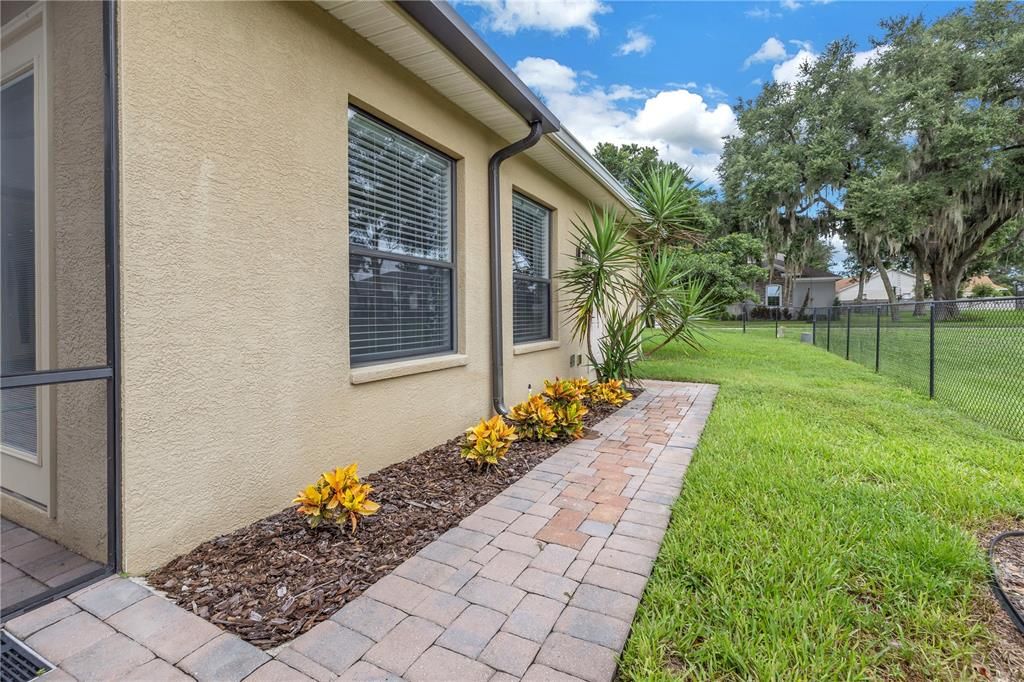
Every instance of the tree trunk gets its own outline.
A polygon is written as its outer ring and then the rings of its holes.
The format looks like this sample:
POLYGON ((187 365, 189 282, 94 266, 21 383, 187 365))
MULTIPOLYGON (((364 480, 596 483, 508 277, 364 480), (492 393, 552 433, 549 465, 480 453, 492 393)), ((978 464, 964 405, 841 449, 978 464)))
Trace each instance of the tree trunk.
POLYGON ((859 273, 859 277, 858 292, 856 300, 857 303, 862 303, 864 299, 864 293, 866 281, 866 276, 867 272, 865 268, 861 268, 859 273))
POLYGON ((914 316, 919 316, 924 314, 925 307, 923 302, 925 298, 925 278, 924 267, 917 258, 914 258, 914 272, 915 276, 914 295, 915 301, 914 316))
POLYGON ((897 319, 897 311, 895 294, 886 269, 880 257, 876 254, 874 257, 874 263, 884 287, 890 307, 890 312, 893 320, 897 319))

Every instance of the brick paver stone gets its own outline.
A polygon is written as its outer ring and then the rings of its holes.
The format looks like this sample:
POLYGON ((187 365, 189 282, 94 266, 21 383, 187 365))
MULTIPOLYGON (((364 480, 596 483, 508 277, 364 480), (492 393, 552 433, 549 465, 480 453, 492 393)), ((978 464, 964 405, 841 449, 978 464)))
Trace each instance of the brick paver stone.
POLYGON ((53 663, 58 663, 92 646, 101 640, 115 634, 113 629, 90 614, 80 611, 72 615, 42 629, 28 638, 25 643, 53 663))
POLYGON ((404 620, 363 656, 364 660, 379 667, 402 676, 418 657, 432 645, 444 629, 437 624, 416 616, 411 616, 404 620))
POLYGON ((355 631, 331 621, 323 621, 293 641, 289 646, 315 663, 335 673, 339 674, 355 663, 374 643, 374 641, 355 631))
POLYGON ((429 559, 452 567, 458 569, 471 560, 475 553, 474 550, 440 541, 434 541, 419 551, 418 557, 429 559))
POLYGON ((317 682, 333 682, 336 678, 336 674, 300 653, 289 646, 285 646, 277 652, 276 659, 301 672, 317 682))
POLYGON ((532 663, 541 646, 535 642, 504 632, 499 632, 493 637, 478 659, 497 670, 505 672, 520 678, 532 663))
POLYGON ((599 554, 595 561, 596 564, 623 570, 645 576, 649 576, 655 560, 649 557, 613 549, 605 548, 599 554))
POLYGON ((477 605, 471 605, 452 623, 437 640, 438 645, 472 658, 476 658, 483 650, 505 621, 505 614, 477 605))
POLYGON ((416 555, 408 559, 395 569, 394 574, 400 576, 429 587, 436 588, 443 584, 456 573, 457 568, 416 555))
POLYGON ((383 603, 402 609, 411 609, 428 596, 430 589, 425 586, 393 574, 385 576, 368 588, 364 595, 383 603))
POLYGON ((154 653, 121 634, 117 633, 102 639, 91 646, 61 661, 61 668, 78 680, 118 680, 139 666, 154 658, 154 653))
POLYGON ((536 662, 591 682, 606 682, 612 679, 616 671, 617 651, 560 633, 552 633, 545 641, 537 657, 536 662))
POLYGON ((623 621, 601 614, 576 608, 570 605, 563 612, 554 627, 554 631, 564 633, 576 638, 604 646, 617 651, 623 647, 629 634, 630 625, 623 621))
POLYGON ((220 629, 199 617, 182 609, 160 596, 150 596, 114 614, 105 622, 152 651, 158 656, 174 664, 203 645, 221 634, 220 629))
POLYGON ((440 591, 434 591, 413 609, 412 614, 446 627, 469 606, 469 602, 459 597, 440 591))
POLYGON ((563 575, 578 555, 577 551, 571 548, 549 543, 530 563, 530 567, 549 573, 559 575, 563 575))
POLYGON ((576 588, 578 583, 562 576, 549 573, 532 568, 527 568, 519 577, 514 584, 518 587, 532 593, 541 595, 564 603, 568 602, 576 588))
POLYGON ((568 605, 616 618, 627 623, 631 622, 639 603, 639 599, 623 593, 593 585, 584 583, 580 585, 568 605))
POLYGON ((458 592, 458 596, 468 601, 506 614, 510 614, 526 594, 522 589, 477 576, 472 579, 458 592))
MULTIPOLYGON (((126 675, 119 678, 119 682, 190 682, 194 680, 179 669, 159 658, 155 658, 136 668, 126 675)), ((49 675, 43 682, 50 682, 49 675)))
POLYGON ((65 618, 78 612, 79 608, 67 599, 60 599, 35 609, 4 624, 4 628, 17 638, 24 640, 34 633, 65 618))
POLYGON ((530 556, 507 550, 503 550, 491 559, 478 573, 478 578, 484 578, 510 585, 533 560, 530 556))
POLYGON ((561 602, 534 594, 527 594, 502 627, 502 630, 536 642, 542 642, 549 633, 564 608, 561 602))
POLYGON ((290 667, 279 661, 275 660, 271 660, 262 665, 244 679, 244 682, 313 682, 312 678, 295 669, 290 667))
POLYGON ((411 682, 449 682, 454 679, 463 682, 485 682, 492 677, 494 670, 486 665, 439 646, 434 646, 423 653, 406 674, 406 678, 411 682))
POLYGON ((152 592, 141 585, 123 578, 110 578, 90 588, 71 595, 70 600, 80 607, 101 619, 105 619, 135 603, 152 596, 152 592))
POLYGON ((336 679, 340 682, 403 682, 403 678, 390 673, 364 661, 360 661, 355 664, 339 677, 336 679))
POLYGON ((404 612, 365 596, 361 596, 350 602, 332 616, 330 620, 366 636, 375 641, 379 641, 408 615, 404 612))
POLYGON ((270 660, 269 655, 233 634, 225 633, 204 645, 186 657, 178 664, 180 668, 200 682, 239 682, 245 678, 262 665, 270 660))
POLYGON ((523 682, 580 682, 580 678, 570 675, 561 672, 540 664, 534 664, 528 670, 525 676, 522 678, 523 682))

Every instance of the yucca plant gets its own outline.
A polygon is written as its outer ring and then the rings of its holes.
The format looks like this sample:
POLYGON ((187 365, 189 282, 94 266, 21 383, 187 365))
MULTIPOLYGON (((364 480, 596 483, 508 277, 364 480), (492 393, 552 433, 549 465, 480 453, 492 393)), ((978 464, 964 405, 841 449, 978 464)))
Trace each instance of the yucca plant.
POLYGON ((699 215, 699 197, 696 191, 688 186, 689 179, 684 171, 668 166, 662 166, 633 178, 634 196, 639 206, 639 219, 634 227, 642 236, 645 249, 652 253, 658 253, 663 247, 683 243, 699 243, 702 238, 699 215))
POLYGON ((578 218, 572 222, 574 229, 573 243, 576 251, 575 265, 559 273, 560 289, 564 296, 564 309, 569 313, 572 335, 578 340, 585 340, 589 357, 593 359, 593 345, 592 332, 595 318, 627 296, 630 286, 630 278, 635 271, 637 260, 636 244, 629 238, 629 229, 621 215, 612 209, 590 206, 590 223, 578 218))
POLYGON ((634 364, 641 357, 645 324, 643 315, 638 315, 628 310, 624 311, 614 308, 606 312, 604 334, 599 342, 600 355, 591 361, 600 381, 606 381, 613 378, 633 382, 637 380, 634 364))

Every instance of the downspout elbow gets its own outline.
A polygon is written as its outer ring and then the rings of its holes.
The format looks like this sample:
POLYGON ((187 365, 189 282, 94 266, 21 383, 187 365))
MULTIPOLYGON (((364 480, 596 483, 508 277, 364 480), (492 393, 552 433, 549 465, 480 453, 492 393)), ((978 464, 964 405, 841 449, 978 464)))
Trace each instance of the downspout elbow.
POLYGON ((504 369, 502 291, 500 183, 500 166, 506 160, 537 144, 543 134, 543 123, 538 120, 530 123, 530 131, 527 136, 499 150, 491 156, 488 167, 489 176, 488 185, 490 258, 490 307, 491 341, 492 405, 495 414, 506 415, 510 412, 504 400, 504 388, 503 373, 504 369))

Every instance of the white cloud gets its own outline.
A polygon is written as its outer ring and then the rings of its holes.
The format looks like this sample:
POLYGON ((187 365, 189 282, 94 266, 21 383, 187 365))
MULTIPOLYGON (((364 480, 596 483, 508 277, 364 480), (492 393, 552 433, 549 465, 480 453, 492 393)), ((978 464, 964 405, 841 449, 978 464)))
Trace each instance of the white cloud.
POLYGON ((723 145, 723 136, 736 133, 736 119, 731 107, 724 103, 711 104, 701 95, 683 86, 655 92, 616 84, 607 88, 580 81, 580 73, 552 59, 529 57, 517 63, 513 69, 527 84, 541 95, 555 114, 590 149, 599 142, 634 143, 656 147, 663 157, 690 168, 695 179, 716 183, 715 171, 723 145))
POLYGON ((743 65, 744 69, 749 68, 753 63, 768 62, 776 62, 784 60, 788 57, 785 45, 782 41, 774 37, 769 37, 759 48, 756 52, 747 57, 743 65))
POLYGON ((888 45, 881 45, 871 49, 854 53, 853 66, 856 68, 862 68, 882 54, 888 49, 888 45))
POLYGON ((781 17, 781 14, 773 11, 766 7, 759 7, 757 8, 753 8, 745 11, 745 16, 755 19, 764 20, 768 20, 781 17))
MULTIPOLYGON (((816 62, 819 56, 814 50, 810 42, 802 41, 789 41, 794 44, 800 46, 799 52, 773 67, 772 74, 775 81, 785 83, 795 83, 802 79, 801 64, 806 63, 810 66, 816 62)), ((880 55, 886 50, 886 46, 880 46, 868 50, 855 52, 853 56, 853 68, 862 68, 880 55)))
POLYGON ((706 84, 703 89, 704 94, 709 98, 714 99, 723 99, 727 97, 727 93, 711 84, 706 84))
POLYGON ((552 59, 533 57, 527 57, 517 63, 514 70, 521 79, 530 87, 537 92, 543 94, 566 93, 571 92, 576 86, 577 73, 572 69, 552 59))
POLYGON ((780 5, 785 9, 790 10, 794 10, 798 9, 802 6, 801 3, 796 0, 780 0, 780 5))
POLYGON ((697 83, 693 81, 686 82, 668 82, 665 84, 669 87, 679 89, 687 89, 692 90, 698 87, 697 83))
POLYGON ((651 50, 655 42, 653 38, 642 31, 638 29, 629 29, 627 32, 627 41, 621 44, 615 53, 620 56, 635 54, 645 55, 651 50))
POLYGON ((801 66, 804 64, 812 65, 818 59, 818 55, 810 50, 801 48, 797 53, 784 61, 773 66, 772 71, 773 78, 776 82, 787 83, 794 83, 802 79, 801 66))
POLYGON ((512 35, 522 29, 532 29, 561 34, 574 29, 582 29, 592 37, 597 36, 600 32, 596 20, 597 15, 610 12, 611 8, 598 0, 470 0, 475 4, 480 5, 486 12, 485 25, 488 29, 512 35))

